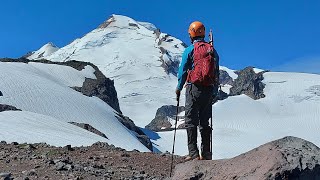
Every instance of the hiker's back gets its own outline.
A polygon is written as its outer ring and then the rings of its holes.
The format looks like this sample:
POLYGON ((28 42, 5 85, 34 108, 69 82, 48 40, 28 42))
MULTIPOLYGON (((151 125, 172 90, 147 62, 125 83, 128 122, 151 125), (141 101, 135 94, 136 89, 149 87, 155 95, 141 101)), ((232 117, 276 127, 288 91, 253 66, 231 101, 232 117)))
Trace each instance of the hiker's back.
POLYGON ((188 82, 199 85, 207 86, 211 86, 215 84, 216 79, 216 75, 215 71, 217 70, 214 54, 214 49, 211 44, 201 41, 199 42, 194 43, 193 58, 193 69, 188 72, 187 82, 188 82))

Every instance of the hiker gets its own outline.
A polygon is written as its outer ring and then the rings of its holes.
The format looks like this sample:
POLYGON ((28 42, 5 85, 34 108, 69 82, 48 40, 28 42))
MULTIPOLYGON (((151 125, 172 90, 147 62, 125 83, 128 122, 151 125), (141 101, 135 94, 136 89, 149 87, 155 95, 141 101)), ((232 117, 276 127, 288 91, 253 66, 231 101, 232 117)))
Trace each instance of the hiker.
POLYGON ((212 129, 209 124, 209 119, 212 118, 212 107, 213 99, 217 96, 219 83, 219 57, 212 44, 205 42, 205 26, 200 22, 196 21, 191 23, 188 31, 192 44, 185 49, 179 69, 178 76, 178 83, 176 91, 177 99, 179 101, 180 93, 184 86, 186 87, 185 114, 185 123, 187 131, 189 155, 186 158, 186 160, 198 159, 205 160, 212 160, 211 144, 210 144, 212 129), (199 150, 197 146, 197 127, 199 126, 201 137, 201 154, 199 154, 199 150))

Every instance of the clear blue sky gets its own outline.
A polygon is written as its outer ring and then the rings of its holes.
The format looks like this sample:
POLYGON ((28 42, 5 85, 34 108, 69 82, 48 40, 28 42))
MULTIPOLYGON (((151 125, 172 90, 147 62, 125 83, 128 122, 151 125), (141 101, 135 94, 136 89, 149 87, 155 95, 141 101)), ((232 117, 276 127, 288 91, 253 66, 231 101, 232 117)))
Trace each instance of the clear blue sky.
POLYGON ((150 22, 154 24, 164 32, 171 34, 189 44, 187 29, 190 23, 195 20, 201 21, 209 28, 213 28, 216 42, 216 47, 221 57, 221 64, 234 69, 239 69, 250 65, 266 69, 277 68, 281 70, 282 65, 306 59, 320 62, 320 0, 271 0, 267 1, 253 0, 239 1, 241 0, 225 1, 217 0, 199 1, 204 3, 199 5, 198 1, 191 1, 187 0, 181 1, 164 0, 160 1, 140 0, 133 1, 129 0, 57 0, 53 1, 35 0, 0 0, 0 21, 1 25, 0 32, 0 57, 20 57, 29 51, 37 49, 49 41, 61 47, 82 36, 95 28, 112 14, 118 14, 125 15, 137 20, 150 22))

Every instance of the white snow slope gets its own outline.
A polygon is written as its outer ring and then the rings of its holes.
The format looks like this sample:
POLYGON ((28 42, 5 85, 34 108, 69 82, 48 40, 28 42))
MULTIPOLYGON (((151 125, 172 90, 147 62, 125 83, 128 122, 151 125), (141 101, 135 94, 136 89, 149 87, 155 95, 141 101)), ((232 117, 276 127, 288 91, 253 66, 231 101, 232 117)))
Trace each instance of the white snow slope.
MULTIPOLYGON (((213 159, 230 158, 250 150, 267 142, 281 138, 285 136, 294 136, 302 138, 312 142, 320 147, 319 131, 320 133, 320 75, 310 74, 292 73, 269 72, 264 74, 263 82, 267 85, 264 90, 266 97, 258 100, 254 100, 245 95, 230 97, 224 101, 220 101, 214 105, 213 112, 213 159)), ((160 151, 171 151, 173 136, 173 132, 159 132, 158 134, 161 138, 154 141, 160 151)), ((177 139, 176 154, 187 155, 187 139, 185 130, 178 130, 177 135, 177 139)))
POLYGON ((122 112, 134 120, 137 125, 143 127, 149 123, 154 117, 157 109, 163 105, 171 104, 175 104, 175 97, 174 90, 176 86, 176 77, 171 74, 168 75, 162 67, 161 57, 168 64, 177 61, 179 62, 184 48, 181 41, 164 33, 158 34, 154 32, 155 26, 149 23, 142 22, 138 22, 128 17, 118 15, 114 15, 104 23, 105 27, 96 29, 87 34, 83 37, 60 49, 49 56, 43 58, 54 61, 65 61, 69 60, 88 61, 93 63, 108 77, 114 80, 116 89, 118 94, 119 102, 122 112), (160 48, 164 48, 168 53, 162 54, 160 48))
POLYGON ((95 142, 100 141, 104 141, 114 145, 120 147, 130 150, 136 149, 142 151, 150 151, 143 145, 142 145, 132 132, 125 127, 117 120, 115 112, 110 106, 98 98, 85 96, 69 87, 81 86, 86 78, 95 78, 93 67, 87 66, 81 72, 71 67, 60 65, 36 63, 10 63, 0 62, 0 89, 4 96, 0 96, 0 103, 14 106, 24 111, 20 112, 0 112, 0 134, 1 140, 22 142, 35 142, 39 141, 61 146, 68 144, 75 145, 90 145, 95 142), (67 123, 68 122, 87 123, 105 134, 109 138, 106 139, 67 123))

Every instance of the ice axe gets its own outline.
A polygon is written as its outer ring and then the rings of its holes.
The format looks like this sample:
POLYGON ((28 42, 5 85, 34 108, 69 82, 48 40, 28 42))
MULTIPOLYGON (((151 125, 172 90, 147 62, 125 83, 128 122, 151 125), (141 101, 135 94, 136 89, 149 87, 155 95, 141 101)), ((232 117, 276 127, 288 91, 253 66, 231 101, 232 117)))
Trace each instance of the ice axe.
POLYGON ((179 103, 180 95, 177 95, 177 99, 176 97, 177 101, 176 116, 175 122, 174 133, 173 144, 172 151, 171 160, 170 173, 170 177, 172 177, 173 164, 174 152, 175 147, 176 133, 178 119, 179 107, 179 103))

